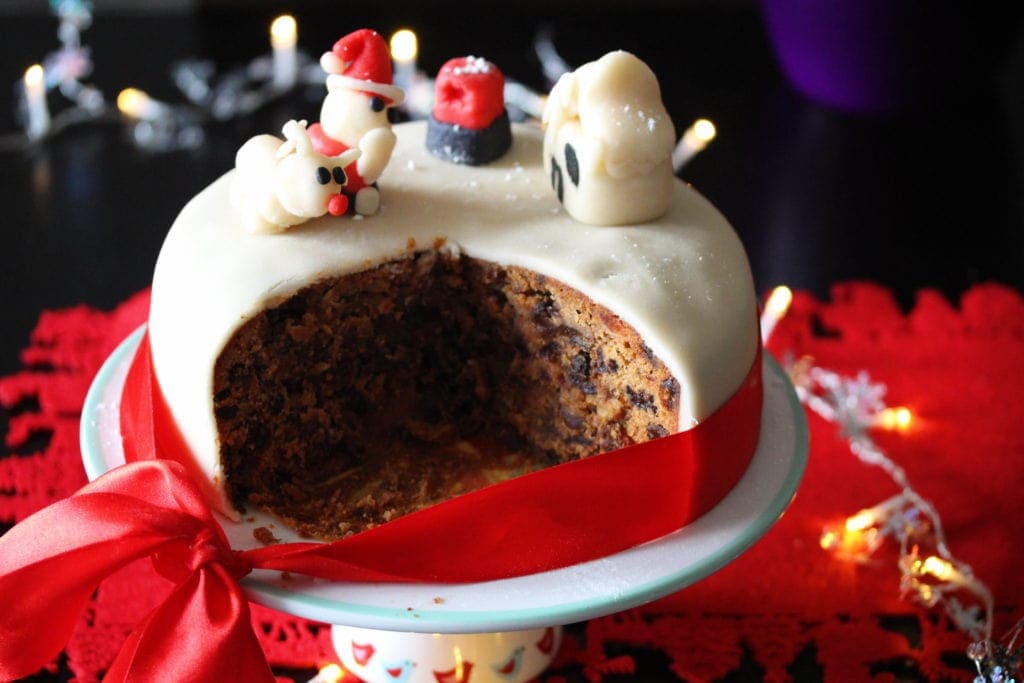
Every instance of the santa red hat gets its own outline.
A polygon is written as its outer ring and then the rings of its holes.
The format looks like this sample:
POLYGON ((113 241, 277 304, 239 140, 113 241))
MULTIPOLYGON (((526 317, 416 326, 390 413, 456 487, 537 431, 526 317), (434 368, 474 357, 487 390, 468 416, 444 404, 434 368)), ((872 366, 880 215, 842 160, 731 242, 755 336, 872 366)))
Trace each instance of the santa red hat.
POLYGON ((320 60, 321 67, 328 73, 327 80, 328 90, 345 89, 360 91, 385 98, 389 105, 398 105, 404 101, 404 91, 392 84, 393 77, 390 54, 386 43, 381 35, 370 29, 360 29, 342 37, 333 45, 332 50, 323 54, 320 60))

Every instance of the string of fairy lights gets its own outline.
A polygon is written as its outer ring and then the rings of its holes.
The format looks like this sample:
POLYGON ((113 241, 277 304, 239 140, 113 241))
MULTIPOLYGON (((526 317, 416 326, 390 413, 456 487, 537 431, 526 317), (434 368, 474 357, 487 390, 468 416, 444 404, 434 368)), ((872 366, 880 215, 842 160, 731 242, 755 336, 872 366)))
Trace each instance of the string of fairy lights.
MULTIPOLYGON (((850 378, 816 366, 811 357, 787 359, 786 366, 800 400, 809 410, 838 426, 852 454, 865 465, 878 468, 887 473, 900 492, 874 506, 856 512, 840 523, 824 528, 819 539, 820 546, 839 559, 866 564, 889 540, 898 547, 899 590, 902 597, 925 608, 942 608, 955 626, 972 640, 965 652, 978 671, 973 683, 1017 683, 1024 654, 1024 618, 1020 619, 1000 641, 993 641, 994 599, 988 587, 976 577, 968 564, 954 556, 948 545, 941 519, 936 507, 913 488, 905 470, 882 450, 870 434, 875 428, 905 432, 913 426, 913 415, 907 407, 889 407, 884 403, 885 385, 872 381, 865 371, 850 378)), ((776 287, 766 301, 761 320, 762 337, 766 344, 779 321, 786 315, 793 295, 787 287, 776 287)))
MULTIPOLYGON (((879 468, 889 475, 900 492, 874 506, 852 514, 841 523, 823 529, 819 545, 840 560, 865 563, 888 543, 897 546, 900 595, 925 608, 943 608, 953 624, 972 640, 966 652, 977 668, 975 683, 1017 683, 1024 658, 1024 619, 1019 620, 1001 640, 993 641, 994 597, 968 564, 951 554, 937 508, 913 488, 904 469, 881 449, 871 436, 873 429, 910 430, 914 420, 909 409, 884 405, 885 386, 872 381, 866 373, 845 377, 814 365, 813 359, 802 356, 786 363, 801 402, 810 410, 840 427, 852 454, 865 465, 879 468)), ((289 14, 278 17, 269 25, 270 52, 221 74, 209 60, 189 59, 171 65, 170 76, 186 102, 173 104, 157 100, 138 88, 125 87, 111 103, 98 88, 87 82, 94 68, 89 47, 80 38, 93 22, 92 4, 84 0, 50 0, 51 11, 57 17, 60 46, 40 63, 29 66, 18 84, 17 116, 22 132, 0 136, 0 149, 30 149, 73 125, 119 121, 129 127, 134 145, 155 152, 196 148, 205 142, 204 124, 246 117, 301 85, 323 85, 325 75, 318 63, 297 47, 298 23, 289 14), (50 99, 58 100, 58 113, 51 114, 50 99)), ((390 43, 395 83, 407 93, 404 113, 412 119, 430 116, 434 83, 416 67, 418 44, 415 32, 404 28, 392 35, 390 43)), ((716 137, 713 122, 699 118, 682 136, 671 157, 677 172, 716 137)), ((546 98, 511 79, 506 84, 506 102, 514 119, 540 120, 546 98)), ((539 32, 534 47, 549 87, 570 68, 557 52, 549 32, 539 32)), ((766 342, 790 305, 792 293, 780 286, 767 299, 761 320, 762 336, 766 342)), ((313 681, 327 683, 340 680, 344 672, 333 662, 322 668, 313 681)))
POLYGON ((86 81, 95 70, 90 48, 82 43, 81 35, 93 22, 92 5, 86 0, 50 0, 50 8, 58 20, 59 49, 47 55, 42 62, 29 66, 15 89, 17 94, 16 116, 24 131, 0 137, 0 149, 25 149, 42 143, 71 127, 84 124, 119 122, 128 127, 132 141, 139 148, 155 152, 199 148, 206 140, 204 124, 228 121, 249 115, 287 94, 300 85, 324 84, 324 74, 318 63, 297 48, 297 22, 287 14, 274 20, 269 31, 271 52, 220 74, 211 60, 187 59, 171 64, 170 77, 185 101, 173 104, 155 99, 140 88, 126 87, 111 101, 95 86, 86 81))
MULTIPOLYGON (((15 89, 18 94, 16 115, 24 131, 0 137, 0 150, 30 148, 72 126, 86 123, 120 121, 128 127, 136 147, 157 153, 197 148, 205 142, 204 124, 227 121, 247 116, 293 91, 298 86, 323 85, 325 75, 318 62, 298 48, 298 24, 294 16, 282 15, 273 20, 268 31, 271 51, 221 75, 210 60, 188 59, 171 64, 169 75, 186 102, 172 103, 157 100, 141 89, 129 86, 120 91, 112 104, 99 89, 85 81, 94 69, 90 48, 82 43, 81 35, 93 23, 92 6, 87 0, 50 0, 51 11, 58 19, 59 49, 47 55, 42 63, 29 65, 15 89), (51 115, 51 99, 57 99, 59 108, 57 115, 51 115)), ((400 112, 412 119, 428 118, 433 104, 434 82, 417 68, 418 38, 411 29, 400 29, 391 36, 390 49, 394 67, 394 83, 407 93, 400 112)), ((505 98, 511 120, 541 120, 546 98, 516 80, 506 79, 505 98)), ((716 137, 715 125, 702 117, 684 132, 671 157, 677 172, 716 137)), ((556 51, 549 31, 539 31, 534 46, 548 87, 571 68, 556 51)))

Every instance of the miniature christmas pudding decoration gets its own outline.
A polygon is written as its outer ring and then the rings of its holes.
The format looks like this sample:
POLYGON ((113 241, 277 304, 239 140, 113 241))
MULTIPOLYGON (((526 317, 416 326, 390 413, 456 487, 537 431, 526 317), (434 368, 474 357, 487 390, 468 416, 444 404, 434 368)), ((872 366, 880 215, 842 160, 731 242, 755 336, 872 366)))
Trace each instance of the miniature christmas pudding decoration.
POLYGON ((283 127, 284 140, 272 135, 258 135, 245 142, 236 154, 236 169, 230 192, 230 202, 241 213, 243 225, 249 233, 277 233, 326 213, 338 216, 347 212, 349 201, 343 192, 348 183, 345 168, 360 157, 360 149, 352 149, 331 157, 315 151, 306 130, 306 122, 290 120, 283 127))
POLYGON ((562 76, 551 91, 544 112, 545 134, 543 148, 544 166, 559 199, 575 220, 596 225, 623 225, 648 221, 665 214, 672 197, 673 173, 671 155, 675 140, 674 128, 662 102, 657 78, 644 62, 628 52, 615 51, 562 76))
POLYGON ((435 103, 428 125, 426 144, 430 152, 440 158, 457 164, 482 165, 501 157, 511 146, 512 139, 510 121, 504 105, 504 76, 496 66, 483 58, 468 56, 449 60, 438 72, 435 88, 435 103))
POLYGON ((361 29, 339 39, 330 51, 321 56, 320 64, 328 74, 326 81, 328 93, 321 108, 320 122, 309 127, 309 135, 316 150, 327 155, 336 155, 349 149, 358 148, 362 153, 357 162, 345 170, 349 180, 345 193, 354 199, 354 211, 360 215, 372 215, 379 209, 380 194, 375 184, 389 161, 396 139, 387 116, 387 109, 402 104, 405 92, 392 84, 393 77, 390 56, 384 39, 371 29, 361 29))

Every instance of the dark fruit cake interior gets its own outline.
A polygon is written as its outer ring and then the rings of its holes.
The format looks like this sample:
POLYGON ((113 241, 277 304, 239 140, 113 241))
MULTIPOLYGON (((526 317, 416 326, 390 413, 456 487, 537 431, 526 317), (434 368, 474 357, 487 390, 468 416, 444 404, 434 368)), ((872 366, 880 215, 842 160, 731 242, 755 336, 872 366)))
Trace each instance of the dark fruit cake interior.
POLYGON ((234 334, 215 363, 214 407, 228 492, 236 507, 251 505, 273 511, 303 532, 327 539, 343 537, 458 494, 526 472, 662 436, 677 430, 679 386, 674 378, 630 327, 607 309, 560 282, 519 267, 508 267, 432 249, 364 271, 321 281, 253 317, 234 334))

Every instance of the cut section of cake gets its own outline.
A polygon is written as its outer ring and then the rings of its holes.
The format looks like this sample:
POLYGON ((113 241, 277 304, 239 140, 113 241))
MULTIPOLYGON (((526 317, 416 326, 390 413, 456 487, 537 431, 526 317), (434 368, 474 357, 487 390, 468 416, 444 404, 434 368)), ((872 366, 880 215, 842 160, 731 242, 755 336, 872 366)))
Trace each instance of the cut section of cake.
POLYGON ((607 309, 561 283, 528 270, 428 250, 357 273, 327 279, 304 288, 282 304, 250 319, 231 338, 214 366, 214 407, 226 480, 236 508, 250 502, 276 510, 302 529, 327 536, 364 528, 508 477, 666 435, 678 425, 678 383, 633 330, 607 309))

